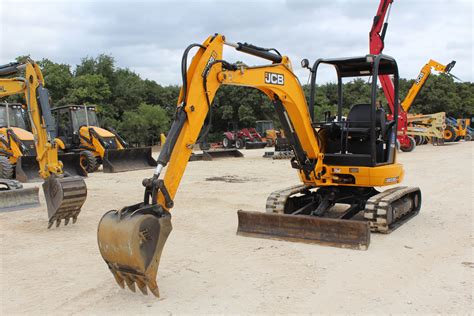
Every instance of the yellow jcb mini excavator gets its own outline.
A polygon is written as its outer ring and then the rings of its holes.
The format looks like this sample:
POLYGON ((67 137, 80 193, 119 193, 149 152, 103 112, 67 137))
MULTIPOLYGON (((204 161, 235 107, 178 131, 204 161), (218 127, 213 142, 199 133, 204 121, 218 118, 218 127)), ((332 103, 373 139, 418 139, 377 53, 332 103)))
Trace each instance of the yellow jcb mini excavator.
POLYGON ((152 158, 152 152, 151 147, 133 148, 128 145, 114 130, 108 130, 100 127, 96 112, 96 107, 92 105, 68 105, 52 109, 57 121, 58 135, 65 145, 65 151, 80 153, 81 157, 81 165, 89 172, 95 172, 102 163, 104 173, 109 173, 143 169, 155 167, 157 162, 152 158))
POLYGON ((145 295, 148 287, 154 295, 159 296, 156 278, 160 257, 166 240, 172 228, 170 211, 181 179, 216 92, 221 85, 235 85, 257 88, 271 99, 295 155, 290 164, 297 171, 301 184, 271 193, 267 201, 266 212, 238 212, 238 234, 318 243, 342 247, 365 248, 369 245, 370 231, 388 233, 419 212, 421 204, 420 188, 397 186, 379 193, 375 188, 401 183, 404 175, 403 166, 396 162, 396 120, 386 121, 386 113, 376 108, 377 78, 379 74, 393 75, 395 80, 394 103, 398 105, 398 69, 395 59, 383 54, 341 59, 320 59, 310 68, 307 59, 301 64, 311 70, 311 100, 308 107, 302 87, 292 69, 290 60, 273 49, 266 49, 245 43, 230 43, 221 35, 210 36, 203 44, 193 44, 186 49, 182 61, 183 82, 174 120, 158 159, 158 164, 153 176, 142 183, 145 187, 144 200, 136 204, 105 213, 98 226, 98 244, 101 254, 119 285, 135 291, 135 283, 145 295), (313 121, 316 74, 320 63, 335 66, 338 76, 338 119, 323 122, 313 121), (342 78, 371 75, 372 85, 371 96, 367 98, 367 103, 353 105, 346 120, 342 120, 342 78), (232 64, 222 59, 224 44, 239 51, 269 60, 271 64, 253 67, 240 64, 232 64), (332 210, 336 203, 347 204, 347 208, 335 218, 332 210), (187 56, 192 47, 199 47, 188 69, 187 56), (159 178, 166 165, 165 178, 159 178))
MULTIPOLYGON (((18 156, 17 169, 18 174, 18 166, 23 164, 19 162, 26 157, 34 159, 35 163, 39 165, 36 169, 43 180, 44 178, 43 188, 47 205, 49 222, 48 229, 56 222, 57 227, 64 218, 66 226, 71 219, 75 222, 87 195, 87 190, 84 180, 78 176, 72 176, 64 171, 63 164, 58 158, 58 149, 61 145, 61 141, 56 138, 56 130, 49 103, 49 95, 47 90, 44 86, 44 80, 39 66, 31 59, 23 63, 11 63, 0 67, 0 96, 6 96, 22 94, 26 102, 27 110, 34 138, 36 152, 34 156, 18 156)), ((75 160, 80 169, 79 159, 75 160)))

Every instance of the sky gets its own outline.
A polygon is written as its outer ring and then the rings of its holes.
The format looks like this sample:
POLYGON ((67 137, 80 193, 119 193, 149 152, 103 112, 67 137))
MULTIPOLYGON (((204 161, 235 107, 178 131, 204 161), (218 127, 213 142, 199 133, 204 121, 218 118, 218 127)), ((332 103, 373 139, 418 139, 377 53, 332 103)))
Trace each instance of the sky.
MULTIPOLYGON (((181 84, 180 73, 181 58, 184 50, 190 43, 201 43, 210 35, 217 33, 223 34, 230 42, 246 42, 265 47, 273 47, 291 59, 294 71, 303 83, 307 83, 308 71, 300 68, 300 59, 307 58, 312 63, 318 58, 357 56, 368 54, 368 34, 380 0, 252 0, 154 1, 28 0, 0 0, 0 64, 11 62, 16 56, 30 54, 33 59, 47 58, 55 62, 78 65, 83 57, 95 57, 102 53, 112 55, 118 67, 131 69, 143 78, 154 80, 162 85, 181 84)), ((384 53, 397 58, 401 77, 410 79, 415 78, 423 65, 430 59, 446 64, 453 60, 457 62, 452 72, 464 81, 473 81, 473 0, 395 0, 392 6, 384 53)), ((227 47, 224 51, 224 58, 229 61, 243 61, 250 65, 263 64, 267 61, 245 55, 227 47)), ((325 70, 317 82, 334 81, 335 77, 332 71, 325 70)))

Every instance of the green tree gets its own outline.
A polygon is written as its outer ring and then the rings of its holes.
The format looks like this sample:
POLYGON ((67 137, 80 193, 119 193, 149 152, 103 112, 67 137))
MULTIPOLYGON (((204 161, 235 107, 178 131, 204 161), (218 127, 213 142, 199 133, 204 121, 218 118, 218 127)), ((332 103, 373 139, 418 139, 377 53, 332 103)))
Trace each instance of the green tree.
POLYGON ((111 92, 105 78, 100 75, 96 75, 83 75, 72 79, 72 87, 68 95, 67 100, 68 103, 79 104, 99 104, 108 98, 111 94, 111 92))
POLYGON ((165 110, 159 106, 142 103, 139 106, 137 110, 125 111, 123 115, 123 121, 119 124, 120 128, 119 129, 125 139, 132 143, 149 145, 156 144, 161 133, 166 133, 169 127, 170 120, 165 110))
POLYGON ((72 87, 73 78, 71 70, 69 65, 65 64, 61 64, 55 63, 48 59, 43 59, 37 63, 42 69, 43 77, 44 75, 45 84, 48 89, 54 105, 63 105, 66 103, 67 95, 69 94, 72 87))

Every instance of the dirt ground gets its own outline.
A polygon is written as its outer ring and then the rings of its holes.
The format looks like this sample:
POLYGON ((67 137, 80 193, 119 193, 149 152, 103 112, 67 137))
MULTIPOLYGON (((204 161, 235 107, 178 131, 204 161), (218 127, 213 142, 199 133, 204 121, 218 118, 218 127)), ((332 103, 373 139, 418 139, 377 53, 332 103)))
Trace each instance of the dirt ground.
POLYGON ((118 288, 101 257, 97 246, 96 231, 99 220, 106 211, 138 202, 142 197, 141 180, 151 174, 150 170, 114 174, 94 173, 87 180, 88 198, 76 225, 47 230, 46 207, 43 197, 39 208, 0 214, 1 258, 1 277, 0 282, 1 314, 146 314, 207 313, 439 313, 471 314, 473 310, 473 274, 474 270, 473 245, 473 162, 474 142, 449 144, 443 147, 421 146, 412 153, 402 153, 397 157, 406 167, 405 185, 421 187, 424 203, 420 214, 390 235, 373 234, 368 251, 349 250, 314 245, 236 236, 237 209, 264 211, 266 197, 271 191, 298 183, 297 175, 286 160, 277 161, 262 159, 263 150, 244 151, 245 157, 204 162, 200 161, 189 164, 177 195, 173 212, 173 229, 164 250, 159 270, 158 281, 162 297, 158 299, 118 288), (242 181, 205 181, 208 177, 228 176, 242 181))

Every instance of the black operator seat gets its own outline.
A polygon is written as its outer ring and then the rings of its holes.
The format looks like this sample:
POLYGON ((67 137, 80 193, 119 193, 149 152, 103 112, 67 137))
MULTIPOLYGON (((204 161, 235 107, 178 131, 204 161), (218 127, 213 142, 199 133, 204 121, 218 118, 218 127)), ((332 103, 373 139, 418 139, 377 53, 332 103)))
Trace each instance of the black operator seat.
MULTIPOLYGON (((346 128, 349 135, 357 137, 358 136, 362 137, 365 136, 370 137, 371 119, 370 120, 372 105, 370 104, 357 104, 352 106, 348 115, 347 120, 348 124, 346 128)), ((376 125, 375 123, 377 136, 381 134, 383 138, 386 131, 386 116, 385 112, 382 108, 376 109, 376 125)))

